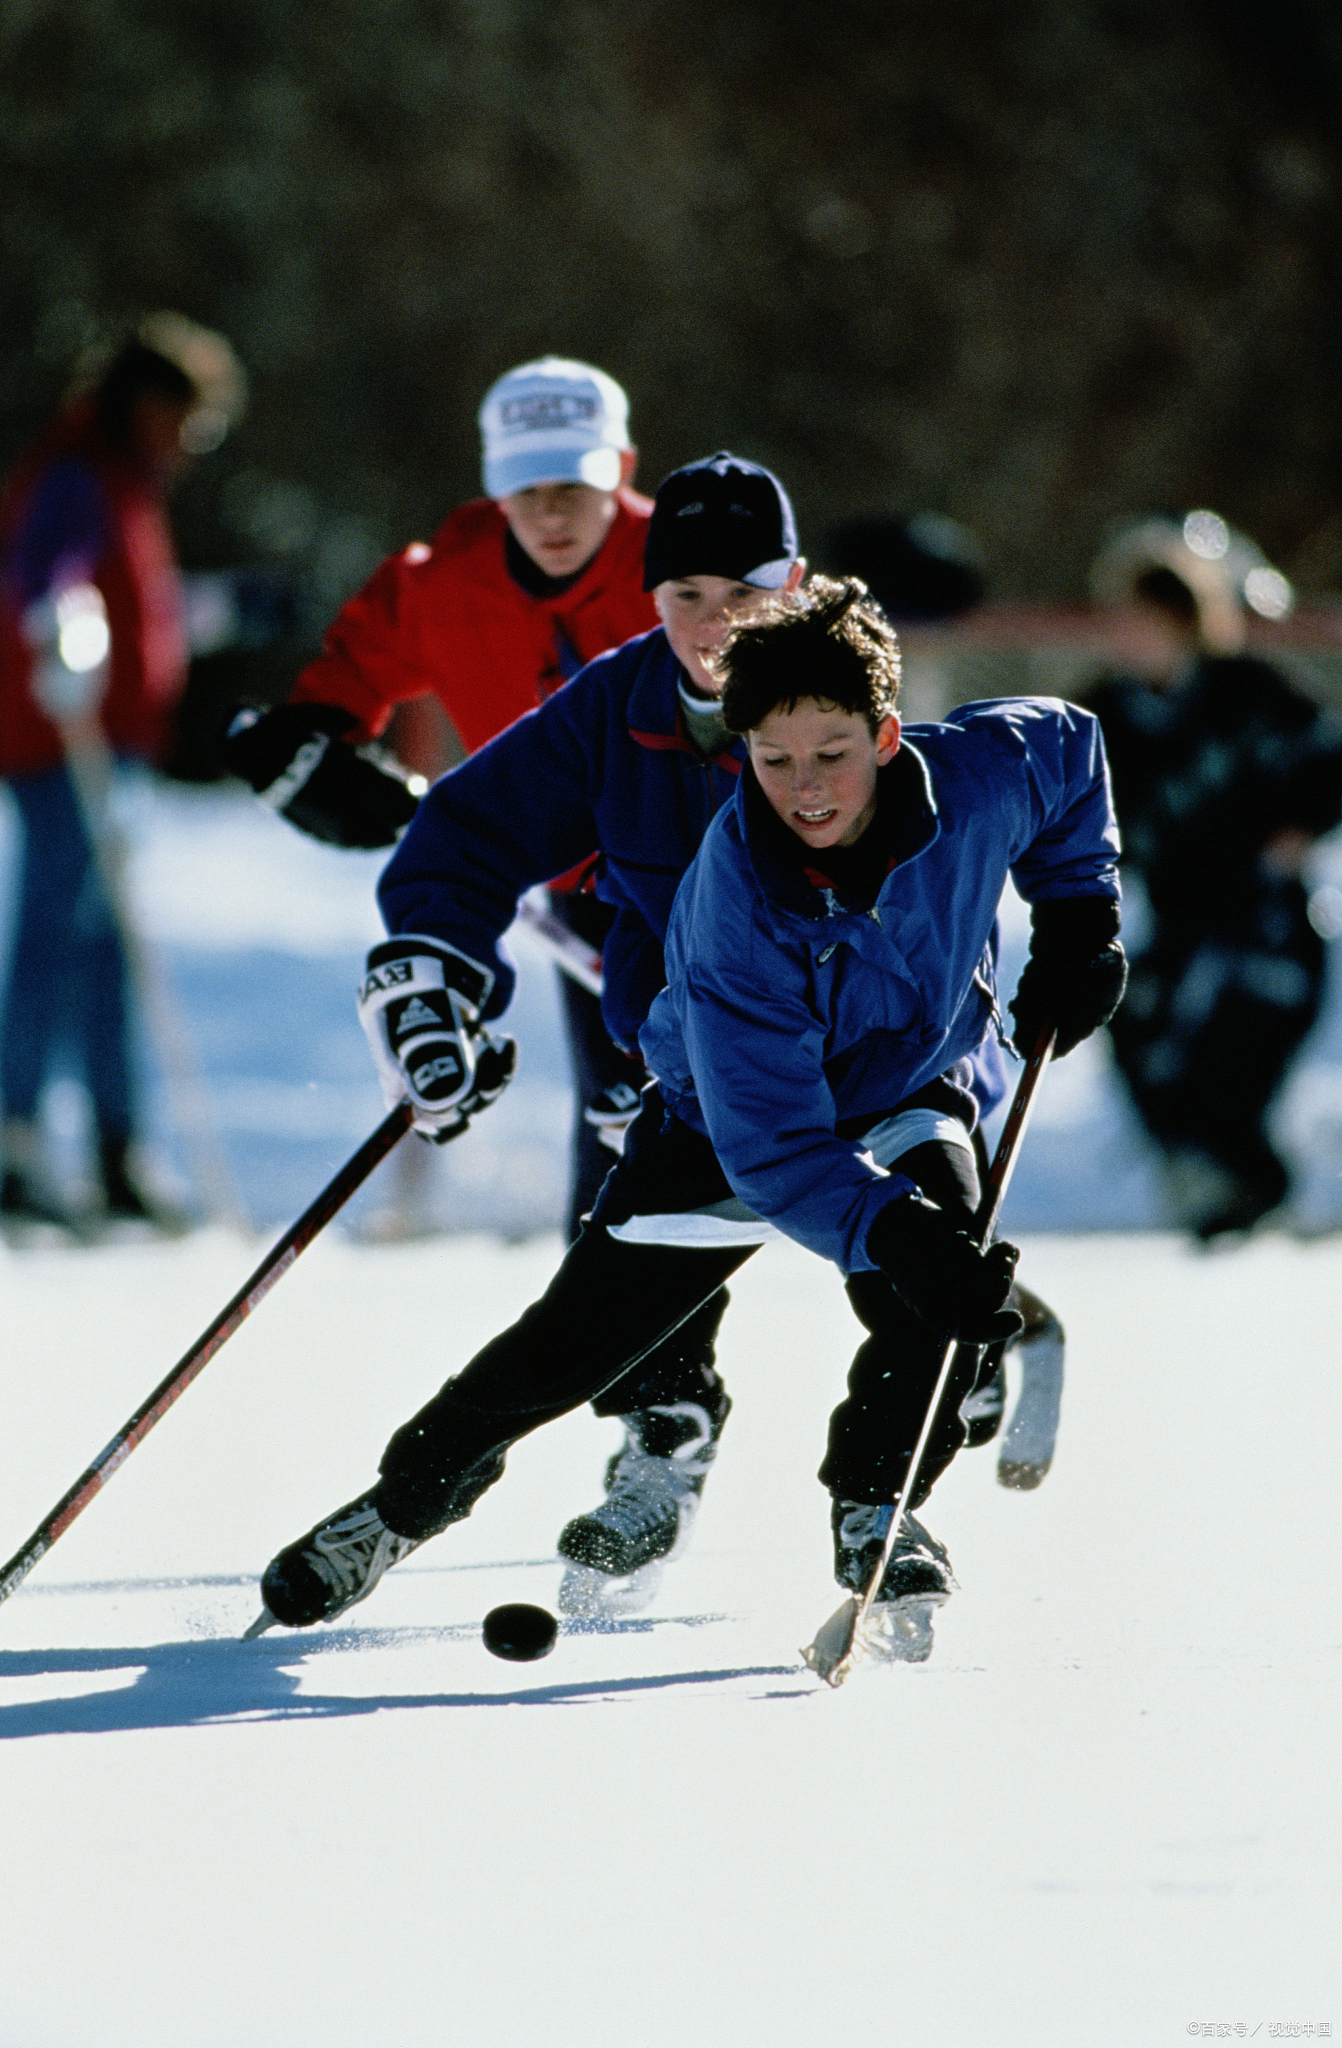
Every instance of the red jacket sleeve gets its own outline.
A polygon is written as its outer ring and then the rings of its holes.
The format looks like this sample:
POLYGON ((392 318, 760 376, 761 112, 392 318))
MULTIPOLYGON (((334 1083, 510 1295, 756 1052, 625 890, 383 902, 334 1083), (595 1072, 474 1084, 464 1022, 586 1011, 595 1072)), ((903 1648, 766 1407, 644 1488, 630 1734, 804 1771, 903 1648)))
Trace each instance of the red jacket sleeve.
POLYGON ((294 701, 339 705, 360 720, 360 738, 367 740, 381 734, 396 703, 436 692, 441 670, 441 649, 426 644, 423 623, 426 606, 422 568, 431 559, 429 550, 420 542, 382 563, 368 583, 344 606, 324 636, 322 654, 302 671, 292 694, 294 701))

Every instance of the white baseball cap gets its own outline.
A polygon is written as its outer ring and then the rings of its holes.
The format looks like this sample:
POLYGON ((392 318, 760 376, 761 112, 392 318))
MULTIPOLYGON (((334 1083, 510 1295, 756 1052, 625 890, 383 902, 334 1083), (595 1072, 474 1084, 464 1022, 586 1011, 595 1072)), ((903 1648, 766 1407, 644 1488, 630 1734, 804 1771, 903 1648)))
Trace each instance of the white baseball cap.
POLYGON ((612 378, 585 362, 548 356, 510 371, 490 388, 480 408, 485 492, 495 499, 547 482, 579 482, 607 492, 620 483, 621 452, 629 448, 627 395, 612 378))

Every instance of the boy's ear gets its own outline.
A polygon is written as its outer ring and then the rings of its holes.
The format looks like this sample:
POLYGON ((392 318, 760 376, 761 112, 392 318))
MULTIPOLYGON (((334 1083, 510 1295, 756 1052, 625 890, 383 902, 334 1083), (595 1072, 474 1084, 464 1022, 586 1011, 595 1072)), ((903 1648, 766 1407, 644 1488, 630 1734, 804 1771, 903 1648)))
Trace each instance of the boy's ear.
POLYGON ((884 766, 898 751, 901 738, 901 722, 896 714, 888 713, 882 717, 875 735, 878 766, 884 766))
POLYGON ((619 483, 620 487, 627 487, 631 485, 637 468, 638 452, 637 448, 630 447, 620 451, 620 472, 619 483))
POLYGON ((807 563, 805 558, 798 558, 792 565, 783 588, 785 592, 795 591, 801 583, 806 572, 807 563))

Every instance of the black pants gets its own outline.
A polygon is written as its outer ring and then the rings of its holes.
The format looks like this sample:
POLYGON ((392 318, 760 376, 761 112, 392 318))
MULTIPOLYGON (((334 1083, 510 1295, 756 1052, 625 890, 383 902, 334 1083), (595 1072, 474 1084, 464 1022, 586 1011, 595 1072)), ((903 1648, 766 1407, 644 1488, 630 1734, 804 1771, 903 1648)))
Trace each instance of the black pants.
MULTIPOLYGON (((566 1233, 570 1245, 576 1242, 618 1157, 583 1114, 587 1106, 603 1090, 618 1080, 640 1089, 646 1077, 643 1068, 612 1042, 603 1021, 600 999, 561 971, 559 983, 575 1096, 566 1233)), ((592 1398, 593 1410, 604 1418, 658 1405, 709 1398, 710 1407, 723 1398, 723 1386, 715 1366, 715 1340, 729 1296, 720 1288, 617 1385, 592 1398)), ((613 919, 611 907, 591 894, 550 892, 552 913, 589 945, 601 950, 613 919)))
MULTIPOLYGON (((625 1412, 633 1386, 645 1393, 651 1375, 696 1370, 706 1327, 715 1332, 726 1298, 724 1282, 751 1256, 754 1246, 711 1249, 635 1244, 613 1237, 609 1230, 629 1213, 648 1215, 720 1199, 726 1184, 708 1143, 663 1112, 653 1090, 591 1219, 544 1293, 513 1326, 487 1345, 388 1443, 375 1503, 390 1528, 406 1537, 423 1537, 462 1517, 502 1471, 506 1449, 528 1433, 591 1400, 603 1414, 625 1412)), ((834 1495, 854 1501, 892 1501, 899 1493, 944 1355, 945 1339, 915 1317, 880 1273, 862 1273, 848 1280, 849 1299, 868 1334, 853 1360, 846 1398, 833 1413, 821 1479, 834 1495)), ((903 1157, 899 1166, 935 1200, 969 1218, 978 1202, 979 1180, 974 1158, 962 1147, 932 1142, 903 1157)), ((953 1376, 922 1468, 916 1507, 965 1440, 959 1404, 975 1382, 981 1356, 971 1347, 959 1347, 953 1376)))

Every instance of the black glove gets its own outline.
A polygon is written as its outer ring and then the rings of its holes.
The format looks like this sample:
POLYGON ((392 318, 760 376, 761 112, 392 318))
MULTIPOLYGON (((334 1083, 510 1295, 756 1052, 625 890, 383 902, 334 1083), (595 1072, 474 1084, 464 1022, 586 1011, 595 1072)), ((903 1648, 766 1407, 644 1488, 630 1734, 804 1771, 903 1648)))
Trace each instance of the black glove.
POLYGON ((370 849, 393 845, 414 814, 425 786, 423 778, 409 776, 391 757, 372 745, 355 749, 340 737, 357 726, 355 716, 341 707, 298 703, 260 711, 245 709, 235 714, 222 746, 227 767, 288 821, 317 839, 345 847, 370 849))
POLYGON ((908 1306, 935 1331, 974 1345, 1010 1339, 1023 1328, 1023 1317, 1005 1306, 1019 1255, 1018 1248, 1001 1239, 982 1252, 969 1234, 944 1210, 917 1193, 896 1198, 879 1212, 866 1234, 867 1255, 885 1273, 908 1306))
POLYGON ((414 1111, 414 1129, 440 1143, 460 1134, 470 1116, 496 1099, 516 1071, 517 1045, 510 1036, 491 1037, 478 1020, 495 981, 493 972, 442 940, 409 933, 386 941, 370 951, 365 979, 358 993, 360 1020, 367 1035, 388 1107, 408 1099, 414 1111))
POLYGON ((1118 937, 1121 916, 1118 900, 1107 896, 1084 895, 1034 903, 1030 953, 1009 1007, 1014 1021, 1014 1040, 1021 1054, 1028 1057, 1045 1026, 1056 1028, 1054 1057, 1062 1057, 1113 1015, 1123 996, 1127 978, 1126 957, 1118 937))

